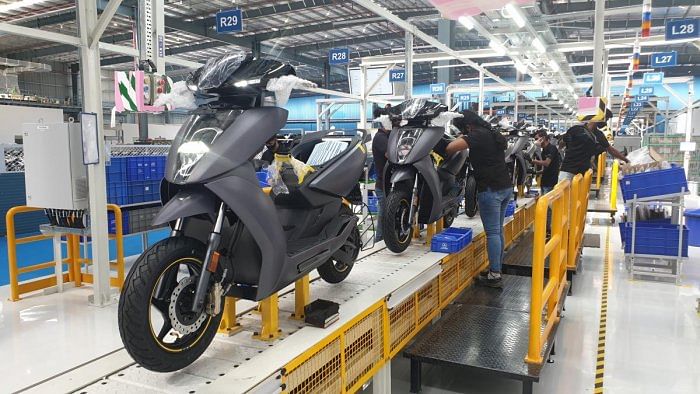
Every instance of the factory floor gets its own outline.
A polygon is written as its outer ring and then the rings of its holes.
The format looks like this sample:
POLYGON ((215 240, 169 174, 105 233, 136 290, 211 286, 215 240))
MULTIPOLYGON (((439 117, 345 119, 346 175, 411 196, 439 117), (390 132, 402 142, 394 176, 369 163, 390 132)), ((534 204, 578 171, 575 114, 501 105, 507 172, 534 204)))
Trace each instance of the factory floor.
MULTIPOLYGON (((557 352, 553 363, 545 367, 540 383, 535 385, 535 393, 593 393, 597 373, 596 362, 599 346, 600 312, 603 272, 606 262, 606 241, 610 241, 607 261, 610 265, 608 290, 607 339, 605 346, 604 393, 700 393, 700 316, 696 310, 700 296, 700 248, 690 248, 690 257, 684 267, 681 285, 631 278, 625 268, 617 225, 588 223, 586 233, 601 234, 601 248, 585 248, 580 272, 576 275, 574 293, 566 302, 566 311, 558 331, 557 352)), ((72 289, 61 294, 30 296, 20 302, 7 302, 9 289, 3 285, 0 289, 0 352, 6 362, 0 363, 0 376, 4 377, 0 392, 16 392, 123 348, 117 327, 116 305, 100 308, 87 307, 90 288, 72 289)), ((423 369, 423 393, 520 393, 520 382, 493 378, 476 373, 466 373, 458 369, 425 365, 423 369)), ((392 392, 405 393, 409 391, 409 363, 399 355, 392 363, 392 392)))

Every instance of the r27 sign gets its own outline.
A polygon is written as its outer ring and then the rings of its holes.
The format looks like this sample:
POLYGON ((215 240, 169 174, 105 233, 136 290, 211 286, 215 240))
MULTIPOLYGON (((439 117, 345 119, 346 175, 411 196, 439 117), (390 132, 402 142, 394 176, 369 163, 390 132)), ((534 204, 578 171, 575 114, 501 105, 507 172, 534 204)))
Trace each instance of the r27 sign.
POLYGON ((405 74, 405 70, 403 69, 394 69, 389 71, 389 81, 392 82, 405 82, 406 75, 405 74))

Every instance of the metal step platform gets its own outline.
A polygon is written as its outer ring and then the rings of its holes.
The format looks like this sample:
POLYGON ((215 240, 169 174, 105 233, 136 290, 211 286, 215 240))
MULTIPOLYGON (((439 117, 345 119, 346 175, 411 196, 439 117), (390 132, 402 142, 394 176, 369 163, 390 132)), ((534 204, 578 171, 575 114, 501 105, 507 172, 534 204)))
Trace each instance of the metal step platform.
MULTIPOLYGON (((539 381, 542 370, 547 363, 533 364, 525 362, 529 341, 529 319, 531 278, 521 276, 503 275, 503 290, 477 286, 471 286, 455 299, 454 304, 448 307, 440 320, 418 337, 404 352, 404 356, 411 359, 411 392, 419 392, 421 387, 421 365, 425 363, 458 367, 481 372, 487 375, 523 381, 523 393, 532 393, 534 383, 539 381)), ((541 355, 547 361, 554 352, 554 345, 558 323, 555 323, 542 348, 541 355)), ((561 312, 564 302, 564 297, 559 306, 561 312)))

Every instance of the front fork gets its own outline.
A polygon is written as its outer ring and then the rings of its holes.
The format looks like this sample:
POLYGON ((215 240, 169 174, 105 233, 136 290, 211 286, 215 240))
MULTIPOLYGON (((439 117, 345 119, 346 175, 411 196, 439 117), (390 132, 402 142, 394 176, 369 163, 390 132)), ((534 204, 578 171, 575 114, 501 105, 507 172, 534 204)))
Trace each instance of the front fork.
POLYGON ((218 262, 218 254, 215 259, 215 254, 219 248, 221 239, 221 231, 225 214, 225 204, 221 203, 213 230, 209 237, 207 249, 200 277, 199 278, 192 307, 192 312, 199 314, 203 309, 204 305, 210 286, 211 276, 216 270, 216 266, 218 262))
POLYGON ((415 178, 414 184, 411 196, 411 203, 409 211, 409 222, 410 226, 414 226, 414 219, 418 204, 418 175, 416 175, 415 178))

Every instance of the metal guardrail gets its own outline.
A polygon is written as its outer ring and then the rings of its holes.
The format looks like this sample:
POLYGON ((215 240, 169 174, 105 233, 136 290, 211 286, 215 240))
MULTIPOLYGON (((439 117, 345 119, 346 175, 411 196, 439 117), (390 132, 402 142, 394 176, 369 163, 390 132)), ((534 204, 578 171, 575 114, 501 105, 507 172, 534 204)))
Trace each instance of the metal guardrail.
MULTIPOLYGON (((52 239, 50 235, 36 235, 18 238, 15 231, 15 216, 19 214, 44 210, 43 208, 24 206, 18 206, 10 209, 6 214, 9 274, 10 278, 10 301, 17 301, 21 300, 21 295, 56 286, 62 283, 73 282, 77 288, 84 283, 92 283, 93 278, 91 273, 83 272, 83 268, 92 264, 92 260, 80 254, 81 241, 84 237, 86 244, 89 238, 66 232, 62 237, 66 243, 67 257, 62 259, 59 265, 54 261, 19 266, 17 252, 17 245, 52 239), (61 267, 54 276, 35 279, 20 280, 20 275, 53 267, 61 267), (63 272, 63 265, 68 265, 68 272, 63 272), (62 274, 60 283, 57 276, 62 274)), ((110 286, 121 288, 125 277, 124 258, 124 251, 121 209, 117 205, 107 204, 107 210, 114 212, 116 233, 109 236, 116 241, 116 259, 110 262, 110 268, 116 271, 116 277, 110 277, 110 286)))

